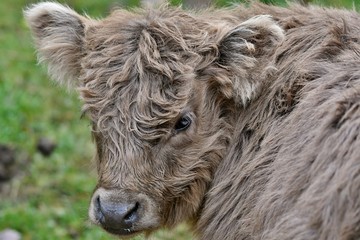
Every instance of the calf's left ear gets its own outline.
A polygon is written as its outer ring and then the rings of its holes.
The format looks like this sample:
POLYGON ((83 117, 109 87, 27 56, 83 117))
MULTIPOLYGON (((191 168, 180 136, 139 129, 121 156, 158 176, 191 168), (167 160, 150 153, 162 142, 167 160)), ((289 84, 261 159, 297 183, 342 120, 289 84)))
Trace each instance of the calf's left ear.
POLYGON ((67 6, 52 2, 42 2, 44 3, 35 4, 24 11, 25 18, 30 28, 34 39, 38 54, 39 62, 45 62, 48 66, 48 70, 51 77, 60 83, 70 86, 74 86, 78 85, 77 80, 79 76, 81 67, 80 64, 80 60, 83 54, 83 46, 85 27, 86 23, 90 21, 89 19, 78 14, 67 6))
POLYGON ((269 57, 276 47, 284 38, 284 30, 268 15, 258 15, 225 32, 218 43, 218 58, 216 62, 218 69, 226 72, 217 79, 220 84, 224 83, 222 87, 223 92, 226 96, 235 98, 240 104, 245 105, 250 101, 255 98, 261 85, 260 75, 269 67, 270 61, 269 57))

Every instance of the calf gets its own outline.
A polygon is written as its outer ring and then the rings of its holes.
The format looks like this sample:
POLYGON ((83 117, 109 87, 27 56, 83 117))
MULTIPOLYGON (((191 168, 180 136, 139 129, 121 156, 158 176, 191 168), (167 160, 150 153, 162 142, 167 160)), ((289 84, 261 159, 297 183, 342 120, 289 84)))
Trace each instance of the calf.
POLYGON ((172 227, 183 221, 189 222, 199 239, 360 239, 360 16, 356 12, 295 5, 283 8, 254 3, 249 6, 241 5, 229 10, 214 10, 192 13, 167 6, 157 9, 127 11, 118 9, 105 19, 95 20, 78 14, 69 8, 55 3, 39 3, 26 10, 25 15, 34 37, 40 61, 47 64, 51 76, 60 83, 76 89, 83 100, 83 110, 92 123, 92 132, 97 148, 98 183, 91 199, 89 214, 91 221, 113 234, 126 237, 141 233, 149 234, 160 227, 172 227))

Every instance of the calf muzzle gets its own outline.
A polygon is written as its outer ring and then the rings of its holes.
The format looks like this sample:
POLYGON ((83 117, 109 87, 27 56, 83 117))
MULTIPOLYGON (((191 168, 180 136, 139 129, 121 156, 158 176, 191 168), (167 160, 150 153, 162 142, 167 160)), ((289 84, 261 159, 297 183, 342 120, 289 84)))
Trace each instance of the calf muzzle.
POLYGON ((140 208, 142 207, 139 201, 133 200, 129 198, 122 198, 103 190, 99 190, 94 193, 90 207, 90 211, 89 214, 92 221, 102 226, 104 229, 110 233, 123 236, 127 235, 131 235, 137 232, 133 226, 136 226, 140 219, 140 208))
POLYGON ((100 223, 105 229, 111 233, 122 235, 125 235, 132 232, 131 229, 138 219, 139 218, 138 214, 139 204, 138 202, 132 203, 120 203, 108 201, 101 201, 99 195, 96 199, 95 208, 95 214, 98 219, 100 223))

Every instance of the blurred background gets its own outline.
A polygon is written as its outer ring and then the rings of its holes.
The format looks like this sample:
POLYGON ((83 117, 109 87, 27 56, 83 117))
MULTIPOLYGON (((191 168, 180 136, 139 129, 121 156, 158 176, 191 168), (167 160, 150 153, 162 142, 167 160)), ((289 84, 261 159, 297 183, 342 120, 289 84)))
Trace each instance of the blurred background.
MULTIPOLYGON (((58 87, 48 79, 44 67, 38 66, 30 35, 22 15, 22 9, 36 1, 22 0, 1 0, 0 5, 0 240, 31 239, 37 240, 60 239, 112 239, 114 238, 88 223, 87 216, 88 201, 96 182, 96 174, 94 170, 92 158, 94 150, 91 140, 89 122, 85 119, 80 119, 80 111, 81 107, 76 95, 58 87)), ((81 13, 86 12, 90 17, 99 18, 105 16, 115 7, 131 8, 150 1, 130 0, 65 0, 60 2, 65 3, 81 13)), ((193 239, 185 225, 181 225, 172 231, 160 231, 149 238, 157 240, 174 239, 180 240, 193 239)), ((302 0, 306 3, 360 10, 360 0, 302 0)), ((200 8, 208 5, 210 0, 171 0, 171 4, 192 8, 200 8)), ((263 0, 263 2, 279 5, 285 5, 286 0, 263 0)), ((212 3, 219 7, 229 5, 230 1, 218 0, 212 3)), ((144 239, 140 236, 134 239, 144 239)))

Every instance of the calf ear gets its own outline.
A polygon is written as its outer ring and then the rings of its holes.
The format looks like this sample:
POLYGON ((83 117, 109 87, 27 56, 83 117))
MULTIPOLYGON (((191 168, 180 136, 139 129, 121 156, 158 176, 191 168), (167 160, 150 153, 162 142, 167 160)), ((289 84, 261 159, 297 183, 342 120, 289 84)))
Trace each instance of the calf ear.
POLYGON ((80 60, 83 54, 82 50, 84 38, 85 23, 89 20, 67 7, 53 2, 45 2, 33 5, 24 11, 25 18, 31 30, 35 43, 37 49, 39 62, 43 62, 47 63, 50 76, 60 83, 70 86, 74 86, 77 85, 76 80, 79 76, 80 72, 80 60))
POLYGON ((218 80, 228 86, 224 88, 225 95, 233 97, 243 105, 255 98, 260 87, 261 83, 261 79, 260 75, 264 75, 263 72, 269 67, 271 51, 274 51, 276 47, 284 38, 284 33, 281 27, 268 15, 259 15, 246 21, 234 28, 226 32, 218 43, 219 57, 217 61, 218 67, 227 72, 218 80), (222 77, 229 76, 227 80, 222 77))

